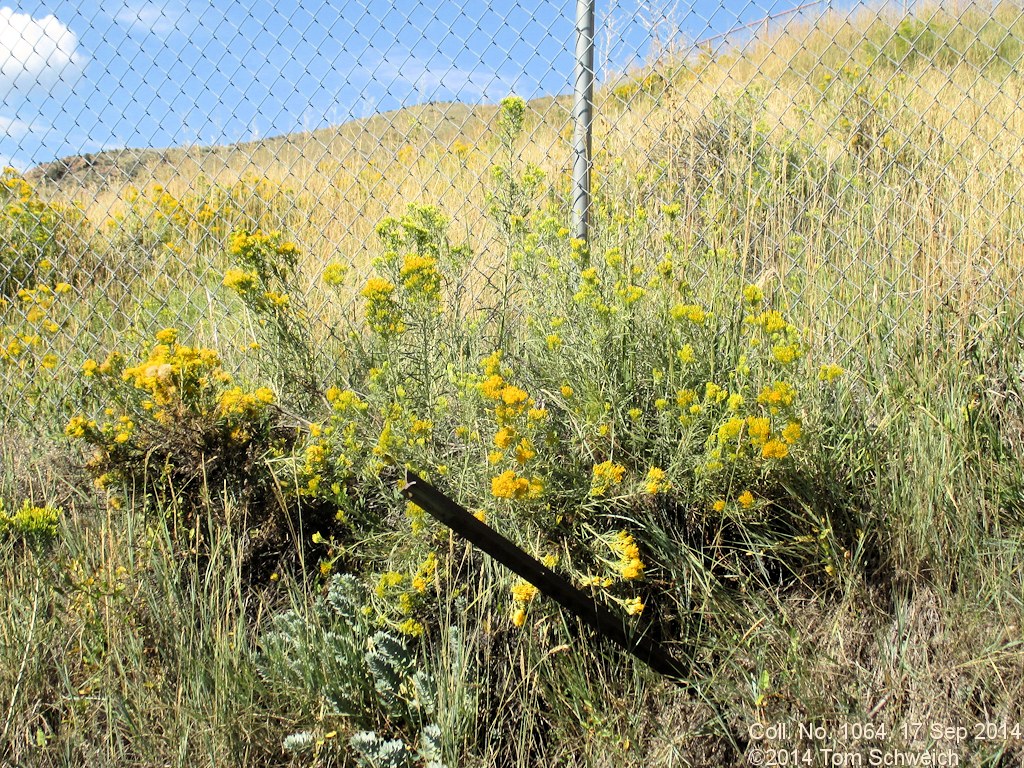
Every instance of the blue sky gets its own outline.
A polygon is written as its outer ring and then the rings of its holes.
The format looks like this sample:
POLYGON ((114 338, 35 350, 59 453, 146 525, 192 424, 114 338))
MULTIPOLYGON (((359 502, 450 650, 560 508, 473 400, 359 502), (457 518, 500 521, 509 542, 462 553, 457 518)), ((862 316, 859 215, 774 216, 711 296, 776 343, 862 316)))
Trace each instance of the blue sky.
MULTIPOLYGON (((424 2, 383 2, 379 0, 227 0, 106 0, 101 4, 61 1, 9 3, 0 2, 0 161, 21 167, 63 156, 112 148, 222 144, 326 126, 410 104, 440 100, 493 102, 512 92, 525 97, 568 92, 571 88, 575 0, 463 0, 424 2)), ((618 71, 648 54, 650 18, 668 18, 661 28, 679 30, 686 40, 696 40, 796 4, 791 0, 723 0, 722 4, 699 0, 687 6, 671 0, 598 0, 598 61, 618 71)))

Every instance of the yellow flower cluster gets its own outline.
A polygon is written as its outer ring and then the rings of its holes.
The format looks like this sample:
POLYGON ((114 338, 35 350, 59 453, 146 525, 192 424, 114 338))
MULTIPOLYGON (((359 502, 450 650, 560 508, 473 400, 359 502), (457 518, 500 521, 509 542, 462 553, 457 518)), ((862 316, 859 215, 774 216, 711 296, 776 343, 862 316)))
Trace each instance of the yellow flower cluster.
POLYGON ((51 506, 37 506, 26 499, 18 511, 8 512, 0 498, 0 537, 13 535, 25 539, 47 540, 52 539, 57 535, 62 510, 51 506))
POLYGON ((595 267, 588 267, 580 272, 581 284, 574 296, 574 301, 579 304, 590 306, 603 316, 608 314, 610 309, 602 298, 600 277, 595 267))
POLYGON ((415 535, 421 533, 425 527, 426 513, 420 506, 411 501, 407 501, 405 508, 405 513, 410 522, 411 532, 415 535))
POLYGON ((332 262, 326 266, 322 274, 322 279, 324 283, 330 286, 337 286, 341 285, 348 271, 346 266, 337 262, 332 262))
POLYGON ((10 166, 5 166, 0 175, 0 182, 6 191, 5 196, 10 196, 15 197, 24 203, 34 197, 34 191, 32 186, 21 174, 17 169, 10 166))
POLYGON ((389 592, 400 586, 403 583, 405 576, 399 572, 389 571, 382 574, 379 578, 375 590, 377 596, 383 598, 387 596, 389 592))
POLYGON ((698 305, 688 304, 677 304, 671 308, 670 313, 672 318, 676 320, 681 320, 685 319, 697 325, 701 325, 707 320, 709 316, 705 309, 698 305))
POLYGON ((511 427, 505 426, 499 429, 494 438, 494 442, 497 447, 503 450, 507 449, 515 439, 517 433, 511 427))
POLYGON ((512 592, 513 600, 519 603, 525 604, 530 602, 537 597, 539 591, 537 587, 528 582, 523 581, 515 584, 512 588, 512 592))
POLYGON ((525 464, 536 456, 536 452, 531 441, 527 437, 523 437, 515 448, 515 459, 520 464, 525 464))
POLYGON ((517 627, 522 627, 525 623, 527 616, 525 607, 539 595, 539 590, 533 585, 525 581, 516 583, 512 588, 513 605, 512 624, 517 627))
MULTIPOLYGON (((739 507, 744 510, 752 508, 756 502, 756 496, 748 489, 740 493, 735 500, 739 507)), ((715 512, 720 513, 726 510, 728 503, 725 499, 719 499, 712 503, 712 508, 715 512)))
POLYGON ((251 293, 256 287, 258 283, 258 278, 257 273, 236 268, 229 268, 225 273, 222 283, 224 286, 240 294, 245 295, 251 293))
POLYGON ((491 493, 495 498, 518 499, 530 496, 537 497, 542 491, 542 486, 537 479, 531 480, 520 476, 513 470, 507 470, 499 475, 492 478, 491 485, 491 493))
POLYGON ((624 531, 620 531, 608 545, 611 550, 618 558, 615 568, 624 580, 635 580, 642 577, 645 567, 640 557, 639 549, 631 535, 624 531))
POLYGON ((730 448, 729 459, 736 459, 743 455, 743 439, 745 434, 752 448, 759 449, 761 457, 771 459, 782 459, 788 455, 790 446, 798 442, 802 436, 802 427, 798 421, 788 421, 779 433, 779 437, 773 437, 772 422, 770 418, 761 416, 749 416, 745 418, 732 417, 719 426, 716 434, 718 445, 723 446, 728 444, 730 448))
POLYGON ((187 346, 176 344, 157 344, 153 346, 147 359, 123 371, 122 378, 149 395, 155 405, 163 407, 181 399, 183 393, 193 397, 200 391, 230 381, 230 375, 223 371, 218 353, 212 349, 187 346))
POLYGON ((632 305, 646 296, 646 290, 639 286, 621 281, 617 281, 615 287, 616 294, 626 306, 632 305))
POLYGON ((365 285, 360 294, 366 301, 366 318, 372 330, 383 334, 400 332, 402 326, 398 318, 398 306, 394 298, 395 286, 387 280, 378 276, 370 278, 365 285))
POLYGON ((409 254, 403 261, 400 271, 403 287, 410 299, 414 301, 431 302, 435 301, 439 298, 440 290, 440 275, 437 269, 437 260, 432 257, 414 254, 409 254))
POLYGON ((787 382, 779 381, 763 389, 759 394, 756 401, 761 404, 768 405, 773 413, 777 413, 780 408, 788 408, 793 404, 797 394, 795 388, 787 382))
POLYGON ((626 611, 627 615, 634 616, 640 615, 645 608, 645 604, 639 598, 635 597, 626 600, 623 605, 626 611))
POLYGON ((419 567, 417 573, 412 580, 412 586, 415 591, 422 594, 427 590, 429 583, 433 580, 437 570, 438 561, 436 553, 431 552, 419 567))
POLYGON ((221 393, 218 403, 218 410, 221 415, 227 418, 253 418, 258 416, 265 410, 266 406, 273 404, 275 398, 273 392, 268 388, 262 387, 249 394, 240 387, 234 387, 221 393))
POLYGON ((80 415, 76 415, 71 418, 65 427, 65 435, 71 438, 78 439, 83 439, 95 433, 97 429, 97 424, 94 420, 88 419, 80 415))
POLYGON ((6 334, 0 333, 0 362, 19 365, 23 370, 35 360, 44 369, 54 369, 60 360, 53 352, 44 353, 41 357, 27 359, 24 355, 32 350, 46 346, 45 334, 56 334, 61 328, 54 320, 51 311, 59 295, 68 292, 71 287, 66 283, 57 283, 54 288, 42 283, 31 289, 24 288, 19 290, 17 295, 22 305, 21 310, 27 323, 33 326, 29 332, 6 334))
POLYGON ((117 424, 110 429, 114 434, 114 442, 118 444, 122 444, 126 443, 130 440, 135 429, 135 424, 128 416, 123 415, 118 418, 117 424))
POLYGON ((666 478, 666 474, 663 469, 656 467, 651 467, 647 473, 645 485, 645 490, 647 494, 654 495, 661 493, 667 490, 671 487, 666 478))
POLYGON ((604 495, 611 487, 621 484, 625 475, 626 469, 623 465, 614 463, 610 460, 594 465, 592 471, 592 477, 590 495, 596 497, 604 495))
POLYGON ((819 380, 827 382, 833 382, 844 373, 844 369, 837 365, 833 364, 827 364, 820 367, 818 376, 819 380))
POLYGON ((356 393, 351 390, 342 390, 337 387, 331 387, 326 391, 325 396, 335 412, 343 413, 348 412, 361 412, 366 410, 368 406, 356 393))
POLYGON ((288 294, 283 294, 279 292, 271 290, 263 292, 263 298, 272 306, 281 309, 287 308, 290 304, 290 298, 288 294))
POLYGON ((772 349, 772 354, 776 361, 784 365, 790 364, 801 357, 802 351, 799 344, 793 343, 791 344, 785 344, 775 345, 772 349))
MULTIPOLYGON (((548 414, 546 409, 537 407, 535 402, 524 389, 506 381, 507 371, 503 371, 501 365, 502 352, 498 350, 481 360, 481 366, 484 377, 477 385, 478 391, 489 402, 498 429, 494 437, 494 444, 498 450, 489 453, 487 458, 490 465, 497 465, 505 459, 505 451, 511 449, 515 460, 520 467, 529 463, 538 455, 532 436, 539 426, 546 421, 548 414)), ((519 499, 523 498, 536 499, 542 495, 544 487, 541 479, 537 477, 528 478, 520 476, 515 470, 507 470, 492 479, 491 492, 497 498, 519 499)))
POLYGON ((786 332, 794 332, 795 330, 778 311, 770 310, 761 313, 755 316, 750 316, 746 318, 747 323, 760 328, 769 335, 786 332))
POLYGON ((266 233, 259 230, 252 232, 237 230, 231 233, 228 242, 228 253, 249 263, 258 264, 266 258, 276 256, 292 262, 298 255, 298 248, 294 242, 283 240, 281 232, 276 230, 266 233))

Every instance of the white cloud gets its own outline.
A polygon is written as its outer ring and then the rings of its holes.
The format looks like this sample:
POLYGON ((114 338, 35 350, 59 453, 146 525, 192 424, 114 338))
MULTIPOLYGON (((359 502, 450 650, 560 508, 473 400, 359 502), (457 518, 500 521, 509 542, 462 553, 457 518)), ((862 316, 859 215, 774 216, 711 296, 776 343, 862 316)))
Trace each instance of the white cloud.
POLYGON ((50 87, 61 81, 70 82, 77 78, 85 64, 85 57, 77 51, 78 43, 76 35, 52 14, 38 19, 27 14, 19 13, 7 7, 0 7, 0 95, 6 96, 12 91, 29 91, 37 87, 44 88, 50 87))

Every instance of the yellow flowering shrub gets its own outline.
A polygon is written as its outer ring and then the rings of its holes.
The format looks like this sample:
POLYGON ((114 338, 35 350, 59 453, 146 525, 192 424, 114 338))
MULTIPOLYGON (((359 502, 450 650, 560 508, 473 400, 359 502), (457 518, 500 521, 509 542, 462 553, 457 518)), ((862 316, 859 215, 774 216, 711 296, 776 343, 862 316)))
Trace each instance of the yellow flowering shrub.
MULTIPOLYGON (((226 525, 243 525, 257 531, 246 554, 263 563, 268 552, 297 553, 295 546, 282 544, 292 534, 282 502, 290 507, 296 497, 290 473, 275 479, 271 461, 288 457, 294 449, 295 431, 284 429, 275 393, 269 388, 240 385, 224 368, 220 354, 213 348, 186 343, 176 328, 159 329, 149 347, 135 359, 112 352, 101 362, 90 360, 80 368, 83 411, 68 419, 64 432, 71 441, 81 446, 96 486, 116 507, 124 497, 155 502, 182 515, 190 524, 199 516, 212 515, 226 525)), ((331 522, 336 508, 305 503, 302 511, 311 526, 321 515, 331 522)))
POLYGON ((39 194, 33 184, 14 168, 7 167, 0 171, 0 265, 0 300, 15 296, 19 291, 41 283, 53 283, 60 274, 67 280, 79 271, 88 270, 94 258, 83 244, 79 232, 84 218, 78 208, 44 200, 39 194))
POLYGON ((52 543, 58 534, 62 510, 48 505, 38 506, 26 499, 19 508, 9 511, 0 498, 0 542, 5 539, 20 540, 34 546, 44 546, 52 543))

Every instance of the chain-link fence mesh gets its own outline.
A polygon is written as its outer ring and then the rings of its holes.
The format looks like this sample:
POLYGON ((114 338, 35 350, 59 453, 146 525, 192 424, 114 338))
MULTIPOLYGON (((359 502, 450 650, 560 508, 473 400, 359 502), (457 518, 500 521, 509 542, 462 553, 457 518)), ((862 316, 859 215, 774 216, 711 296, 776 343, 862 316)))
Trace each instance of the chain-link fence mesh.
MULTIPOLYGON (((510 232, 539 210, 570 233, 575 2, 532 0, 513 4, 345 2, 341 4, 237 2, 200 7, 173 0, 98 6, 61 3, 49 9, 0 10, 0 155, 8 166, 0 192, 0 406, 6 421, 34 421, 41 408, 70 412, 84 366, 102 365, 114 348, 129 354, 167 327, 214 346, 238 368, 259 351, 255 325, 274 321, 286 306, 306 323, 280 332, 306 334, 321 371, 342 360, 364 326, 367 283, 388 242, 386 220, 408 241, 425 228, 442 228, 453 250, 466 246, 459 301, 480 310, 510 299, 506 264, 531 254, 510 232), (243 311, 249 273, 237 263, 247 253, 268 253, 295 268, 277 286, 259 285, 263 314, 243 311), (512 93, 526 100, 521 118, 501 99, 512 93)), ((905 7, 839 4, 623 2, 598 4, 590 251, 611 247, 626 232, 641 273, 685 263, 691 276, 740 270, 751 283, 775 285, 809 339, 853 367, 863 344, 887 344, 892 359, 907 353, 901 328, 955 334, 941 310, 954 305, 959 318, 1000 312, 1018 289, 1022 259, 1022 10, 1015 4, 905 7)))

